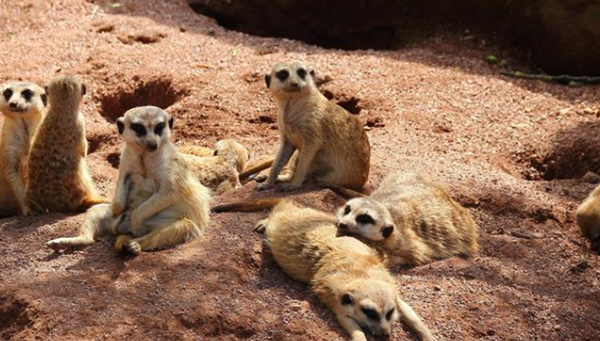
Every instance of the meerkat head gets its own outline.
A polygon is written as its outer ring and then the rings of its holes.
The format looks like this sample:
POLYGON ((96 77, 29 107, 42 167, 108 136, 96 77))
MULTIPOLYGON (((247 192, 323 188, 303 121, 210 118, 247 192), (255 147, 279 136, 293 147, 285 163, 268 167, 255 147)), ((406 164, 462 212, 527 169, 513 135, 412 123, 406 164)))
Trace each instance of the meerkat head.
POLYGON ((246 165, 248 161, 250 156, 248 150, 243 146, 239 143, 231 139, 225 139, 217 142, 213 155, 216 156, 224 156, 234 164, 238 172, 242 172, 246 165))
POLYGON ((71 75, 60 75, 51 80, 45 87, 45 91, 48 96, 50 105, 51 107, 76 106, 74 112, 78 112, 78 107, 87 91, 85 86, 78 77, 71 75))
POLYGON ((128 110, 124 115, 117 120, 117 125, 119 133, 124 139, 128 146, 144 151, 153 152, 159 149, 165 142, 169 141, 174 122, 173 117, 158 107, 152 106, 146 106, 142 107, 138 107, 128 110))
POLYGON ((343 235, 356 235, 374 241, 379 241, 384 240, 390 237, 396 228, 393 219, 389 210, 377 201, 367 198, 354 198, 346 203, 346 205, 340 208, 337 213, 338 223, 338 231, 343 235))
POLYGON ((38 114, 42 112, 47 103, 47 97, 45 91, 36 84, 28 82, 11 82, 3 85, 0 89, 0 111, 6 115, 13 116, 19 115, 21 116, 25 116, 29 114, 38 114))
POLYGON ((266 85, 275 97, 279 97, 302 96, 312 89, 314 86, 315 71, 303 62, 297 61, 288 61, 290 62, 279 63, 274 66, 270 74, 266 75, 265 76, 266 85))
POLYGON ((352 319, 364 329, 366 329, 376 336, 380 336, 387 337, 391 335, 393 323, 397 320, 399 316, 397 304, 397 295, 396 288, 389 283, 381 280, 365 279, 357 279, 343 284, 341 290, 337 292, 340 311, 346 316, 352 319))

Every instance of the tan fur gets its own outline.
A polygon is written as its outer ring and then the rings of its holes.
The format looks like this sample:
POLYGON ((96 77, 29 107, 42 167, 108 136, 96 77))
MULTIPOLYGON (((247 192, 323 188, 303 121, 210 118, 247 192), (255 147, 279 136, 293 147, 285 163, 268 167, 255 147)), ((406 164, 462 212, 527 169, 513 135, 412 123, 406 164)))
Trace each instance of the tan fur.
POLYGON ((179 152, 184 154, 188 154, 200 157, 208 157, 213 156, 214 152, 214 150, 207 147, 205 147, 194 145, 186 145, 178 147, 179 152))
POLYGON ((29 156, 28 179, 26 198, 27 205, 36 213, 53 212, 81 212, 96 204, 109 202, 99 196, 90 177, 85 159, 88 147, 86 138, 84 118, 79 109, 86 88, 77 77, 71 76, 58 76, 49 83, 47 90, 50 107, 35 135, 29 156))
POLYGON ((281 136, 281 146, 266 182, 257 187, 262 190, 274 186, 277 181, 287 182, 279 186, 281 190, 290 190, 299 188, 305 180, 311 178, 324 185, 331 185, 359 189, 363 187, 369 176, 370 147, 367 135, 359 119, 338 105, 332 103, 317 90, 314 81, 314 71, 302 62, 291 61, 275 65, 270 75, 266 76, 267 84, 276 102, 278 109, 278 123, 281 136), (290 161, 293 171, 290 178, 278 177, 282 169, 288 162, 297 149, 297 160, 290 161), (285 71, 289 76, 282 80, 279 76, 285 71), (304 77, 298 74, 304 72, 304 77))
POLYGON ((338 210, 338 228, 340 233, 356 236, 385 252, 393 264, 402 265, 421 265, 435 260, 458 255, 473 256, 478 250, 478 228, 468 211, 449 196, 445 189, 422 176, 411 173, 396 172, 387 176, 378 188, 368 197, 352 199, 343 207, 338 210), (374 223, 363 222, 364 215, 371 217, 374 223))
POLYGON ((181 154, 201 183, 212 190, 214 194, 218 195, 241 186, 239 178, 239 174, 245 167, 249 157, 247 149, 240 144, 233 140, 227 139, 218 142, 212 156, 199 157, 191 154, 181 154))
POLYGON ((275 260, 285 273, 296 280, 309 284, 312 290, 327 307, 333 311, 341 325, 351 336, 354 341, 367 340, 361 326, 378 335, 389 335, 394 321, 398 318, 398 312, 409 326, 414 329, 422 340, 433 340, 431 333, 415 312, 397 296, 398 286, 374 250, 354 238, 348 237, 336 237, 335 217, 329 214, 300 206, 290 201, 284 201, 276 206, 268 219, 260 221, 257 225, 257 231, 265 231, 268 244, 275 260), (376 312, 380 318, 378 322, 365 316, 364 307, 376 312))
POLYGON ((2 85, 0 93, 0 110, 4 117, 0 147, 0 218, 19 214, 28 215, 31 211, 26 203, 25 193, 27 170, 27 158, 33 137, 43 117, 43 112, 46 101, 46 95, 44 90, 36 84, 28 82, 13 82, 2 85))
POLYGON ((50 247, 56 249, 93 244, 97 237, 106 234, 119 235, 115 248, 119 251, 127 251, 134 254, 144 251, 166 248, 201 236, 209 223, 210 191, 199 183, 191 169, 170 139, 172 121, 170 116, 159 108, 150 106, 131 109, 118 121, 119 129, 125 140, 126 145, 122 153, 114 199, 111 205, 99 205, 90 209, 80 230, 80 236, 73 238, 59 238, 46 243, 50 247), (147 133, 141 137, 131 128, 134 124, 144 127, 147 133), (159 134, 155 132, 158 126, 164 127, 159 134))
POLYGON ((577 222, 583 235, 590 240, 592 250, 599 254, 600 254, 600 187, 598 185, 578 208, 576 212, 576 216, 577 222))

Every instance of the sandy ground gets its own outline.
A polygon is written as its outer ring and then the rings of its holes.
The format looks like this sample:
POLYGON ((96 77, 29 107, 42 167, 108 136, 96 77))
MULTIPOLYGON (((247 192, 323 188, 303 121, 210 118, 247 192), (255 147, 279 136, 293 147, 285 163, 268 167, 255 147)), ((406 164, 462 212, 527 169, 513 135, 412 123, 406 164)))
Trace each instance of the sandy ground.
MULTIPOLYGON (((260 38, 221 29, 212 19, 196 15, 183 1, 122 1, 115 7, 107 2, 26 0, 0 2, 0 82, 25 78, 42 84, 58 73, 75 73, 85 80, 89 93, 83 105, 91 148, 88 163, 97 186, 104 195, 112 195, 121 145, 113 120, 130 107, 149 104, 161 106, 175 116, 176 141, 211 146, 221 138, 234 138, 250 148, 255 159, 275 154, 278 141, 275 107, 262 78, 277 61, 298 57, 312 62, 320 77, 331 79, 321 88, 357 112, 368 127, 372 148, 372 174, 367 187, 372 190, 390 170, 407 169, 425 173, 449 188, 453 196, 470 210, 481 228, 481 255, 472 259, 450 259, 396 272, 402 295, 425 320, 438 340, 600 340, 600 257, 591 253, 574 222, 573 211, 598 182, 600 138, 600 87, 571 87, 505 78, 483 59, 490 52, 506 59, 506 50, 470 35, 438 36, 399 51, 352 51, 330 50, 283 39, 260 38)), ((54 237, 74 235, 84 215, 51 214, 33 218, 18 217, 0 220, 0 338, 15 340, 240 340, 344 340, 348 338, 330 313, 302 285, 286 277, 263 247, 262 238, 252 232, 252 225, 267 213, 214 215, 206 238, 170 249, 126 259, 114 253, 110 240, 82 250, 54 253, 43 244, 54 237)), ((344 201, 329 190, 312 187, 290 194, 306 204, 329 211, 344 201)), ((248 183, 240 190, 215 198, 215 202, 238 200, 252 195, 255 183, 248 183)), ((400 322, 394 331, 393 340, 417 339, 400 322)))

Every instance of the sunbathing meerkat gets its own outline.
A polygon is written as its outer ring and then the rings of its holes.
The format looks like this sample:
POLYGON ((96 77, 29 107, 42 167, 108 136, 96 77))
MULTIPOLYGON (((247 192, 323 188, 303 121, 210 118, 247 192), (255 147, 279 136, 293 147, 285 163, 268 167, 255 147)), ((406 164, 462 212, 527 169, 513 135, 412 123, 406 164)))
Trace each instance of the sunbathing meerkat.
POLYGON ((449 196, 446 190, 423 177, 412 173, 403 173, 397 172, 387 176, 378 188, 370 196, 352 199, 343 207, 338 210, 338 229, 340 234, 355 236, 386 253, 394 265, 421 265, 435 260, 458 255, 473 256, 478 250, 478 228, 468 211, 449 196))
POLYGON ((280 185, 281 190, 291 190, 299 188, 307 178, 314 178, 319 184, 361 189, 368 179, 370 163, 370 144, 366 133, 359 119, 340 106, 331 102, 319 92, 314 81, 315 71, 299 60, 276 64, 269 75, 265 76, 266 83, 276 102, 278 109, 278 124, 281 136, 281 144, 267 180, 256 188, 263 190, 274 186, 277 181, 285 182, 280 185), (278 177, 282 169, 290 159, 297 150, 297 160, 290 165, 293 169, 289 178, 278 177))
POLYGON ((109 201, 98 194, 90 177, 85 159, 87 155, 88 147, 86 138, 84 117, 79 108, 86 91, 85 85, 75 76, 58 76, 49 83, 46 89, 49 101, 49 109, 36 132, 31 147, 28 158, 26 200, 27 206, 36 213, 53 212, 81 212, 96 204, 105 203, 109 201))
MULTIPOLYGON (((217 142, 215 149, 210 156, 199 157, 194 154, 186 153, 181 153, 181 156, 191 169, 201 183, 212 190, 214 194, 218 195, 241 186, 239 175, 244 169, 249 158, 249 153, 245 147, 233 140, 228 139, 217 142)), ((195 152, 190 148, 186 148, 185 150, 195 152)))
POLYGON ((581 231, 584 236, 590 240, 591 249, 600 255, 600 187, 598 185, 578 208, 576 212, 576 219, 581 231))
POLYGON ((175 146, 170 140, 173 118, 158 107, 147 106, 130 109, 117 122, 119 134, 123 136, 126 144, 122 153, 114 199, 110 205, 99 205, 88 210, 78 237, 54 239, 46 244, 50 247, 56 249, 93 244, 97 237, 107 234, 119 235, 115 245, 116 251, 127 251, 133 254, 143 251, 166 248, 201 236, 209 223, 210 190, 200 184, 175 146))
POLYGON ((362 328, 368 329, 371 333, 381 336, 389 336, 392 331, 392 325, 400 316, 417 334, 421 340, 433 340, 430 331, 408 304, 398 296, 398 287, 393 277, 386 269, 376 251, 354 238, 348 237, 336 237, 335 217, 329 214, 300 206, 291 201, 287 200, 278 204, 268 218, 257 222, 256 231, 265 232, 267 242, 275 260, 285 273, 296 280, 309 284, 312 290, 325 305, 333 311, 342 327, 351 335, 353 341, 364 341, 366 338, 362 328))
POLYGON ((25 194, 26 172, 26 161, 33 137, 43 117, 43 110, 47 103, 47 97, 45 91, 36 84, 28 82, 12 82, 3 85, 0 90, 0 111, 4 117, 4 122, 2 128, 2 136, 0 142, 0 217, 6 217, 18 214, 28 215, 30 210, 26 203, 25 194))

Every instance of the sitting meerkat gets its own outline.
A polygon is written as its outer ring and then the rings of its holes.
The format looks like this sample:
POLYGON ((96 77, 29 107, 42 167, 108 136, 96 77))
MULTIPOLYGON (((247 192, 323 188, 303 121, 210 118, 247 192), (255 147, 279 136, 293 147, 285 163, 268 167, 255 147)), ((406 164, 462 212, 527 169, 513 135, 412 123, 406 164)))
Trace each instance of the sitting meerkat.
MULTIPOLYGON (((214 194, 218 195, 241 186, 239 175, 244 169, 249 158, 248 150, 236 141, 228 139, 217 142, 215 149, 210 156, 200 157, 190 153, 181 153, 181 156, 190 167, 200 182, 201 183, 212 190, 214 194)), ((197 150, 188 146, 182 150, 194 152, 197 150)))
POLYGON ((26 176, 26 162, 32 139, 43 117, 43 110, 47 103, 47 97, 45 91, 36 84, 29 82, 13 82, 2 85, 0 92, 0 110, 5 118, 2 129, 2 136, 0 142, 0 217, 6 217, 18 214, 28 215, 30 211, 25 198, 26 176))
POLYGON ((50 82, 46 89, 49 100, 49 109, 34 136, 28 159, 28 180, 26 192, 26 205, 36 213, 53 212, 81 212, 96 204, 107 203, 108 200, 99 196, 90 177, 85 159, 88 151, 88 146, 86 138, 84 117, 79 109, 82 99, 86 92, 86 86, 75 76, 58 76, 50 82))
POLYGON ((266 181, 256 188, 262 190, 273 187, 277 181, 282 182, 279 189, 286 190, 298 189, 307 178, 313 178, 317 183, 327 186, 337 186, 358 189, 362 188, 368 179, 370 164, 370 144, 366 133, 359 119, 340 106, 329 101, 317 88, 314 81, 315 71, 303 63, 296 61, 276 64, 269 75, 265 76, 266 84, 275 99, 278 110, 278 124, 281 136, 281 145, 266 181), (278 177, 282 169, 290 160, 296 151, 298 157, 290 163, 290 175, 278 177))
POLYGON ((338 229, 340 234, 354 236, 385 252, 393 265, 422 265, 434 260, 458 255, 473 256, 478 250, 478 228, 468 211, 449 196, 446 190, 423 177, 412 173, 397 172, 387 176, 376 190, 369 196, 349 200, 346 205, 338 210, 338 229))
POLYGON ((390 336, 392 329, 392 325, 400 316, 417 334, 421 340, 433 340, 430 331, 408 304, 399 297, 397 284, 385 267, 376 251, 354 238, 348 237, 336 237, 335 217, 329 214, 300 206, 291 201, 287 200, 278 204, 268 218, 258 222, 255 229, 259 232, 265 232, 267 243, 275 260, 285 273, 296 280, 309 284, 312 290, 325 305, 333 311, 342 327, 351 335, 353 341, 364 341, 366 338, 362 328, 368 329, 371 333, 381 336, 390 336))
POLYGON ((134 108, 128 111, 117 122, 119 134, 123 136, 126 144, 121 156, 118 179, 112 204, 94 206, 88 211, 78 237, 72 238, 61 238, 50 241, 46 244, 53 249, 61 249, 76 246, 92 245, 97 237, 107 234, 119 235, 115 245, 116 250, 137 254, 143 251, 166 248, 201 236, 209 223, 210 205, 210 191, 197 180, 191 169, 170 139, 174 119, 158 107, 147 106, 134 108))
POLYGON ((584 236, 590 240, 592 250, 600 255, 600 187, 598 185, 578 208, 576 212, 576 219, 581 231, 584 236))

